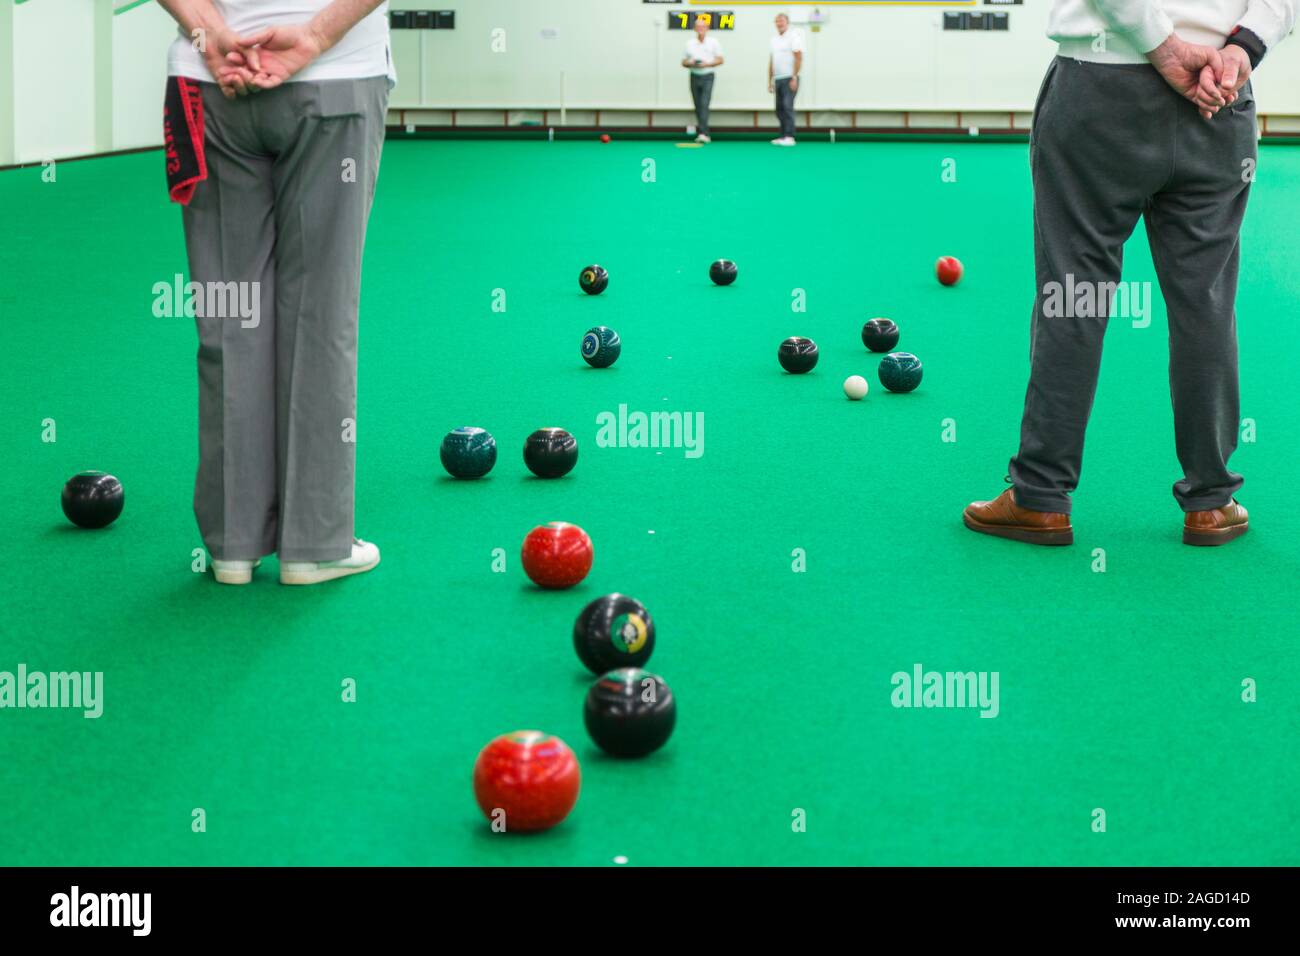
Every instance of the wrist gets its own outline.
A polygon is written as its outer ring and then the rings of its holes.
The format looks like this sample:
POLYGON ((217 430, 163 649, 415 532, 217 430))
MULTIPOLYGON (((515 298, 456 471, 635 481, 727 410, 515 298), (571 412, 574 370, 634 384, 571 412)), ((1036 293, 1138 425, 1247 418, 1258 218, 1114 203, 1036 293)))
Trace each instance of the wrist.
POLYGON ((1267 47, 1259 36, 1249 29, 1239 26, 1232 31, 1225 44, 1225 48, 1231 45, 1240 48, 1247 56, 1252 70, 1257 68, 1267 51, 1267 47))
POLYGON ((1148 60, 1154 64, 1177 58, 1180 51, 1186 44, 1175 33, 1171 33, 1163 42, 1145 54, 1148 60))
POLYGON ((221 50, 227 43, 225 39, 233 34, 222 21, 207 22, 203 19, 197 19, 189 31, 192 40, 201 37, 203 45, 202 52, 206 55, 210 55, 221 50))
POLYGON ((309 21, 304 30, 304 35, 314 48, 315 55, 318 56, 335 45, 336 40, 330 38, 326 30, 320 22, 320 15, 309 21))

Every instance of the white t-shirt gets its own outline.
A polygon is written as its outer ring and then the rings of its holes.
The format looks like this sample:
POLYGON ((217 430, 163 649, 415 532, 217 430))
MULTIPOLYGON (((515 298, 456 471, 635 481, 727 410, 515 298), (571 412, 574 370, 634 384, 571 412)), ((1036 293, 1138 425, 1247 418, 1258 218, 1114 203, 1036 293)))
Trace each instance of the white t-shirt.
MULTIPOLYGON (((389 44, 389 24, 388 3, 384 2, 355 25, 339 42, 300 72, 292 76, 290 81, 311 81, 388 76, 391 87, 396 81, 389 44)), ((332 0, 210 0, 230 29, 241 35, 247 35, 268 26, 306 23, 332 0)), ((168 74, 206 81, 214 81, 203 57, 194 47, 192 38, 179 31, 180 35, 169 48, 168 74)))
MULTIPOLYGON (((693 35, 687 42, 685 56, 692 61, 701 61, 709 63, 722 56, 722 50, 717 40, 710 34, 706 34, 704 41, 700 41, 697 35, 693 35)), ((715 67, 691 67, 691 74, 704 75, 715 72, 715 67)))
POLYGON ((787 27, 785 33, 774 35, 771 40, 771 61, 773 80, 792 77, 794 73, 794 54, 804 52, 804 43, 802 35, 799 31, 787 27))

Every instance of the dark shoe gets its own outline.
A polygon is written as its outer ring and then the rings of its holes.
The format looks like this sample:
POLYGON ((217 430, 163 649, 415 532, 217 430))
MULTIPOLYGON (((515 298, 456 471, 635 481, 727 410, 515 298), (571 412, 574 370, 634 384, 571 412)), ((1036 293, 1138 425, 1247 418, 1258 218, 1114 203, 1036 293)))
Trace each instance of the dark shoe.
POLYGON ((963 513, 963 520, 967 527, 976 532, 1039 545, 1068 545, 1073 543, 1073 533, 1068 514, 1035 511, 1019 507, 1015 502, 1012 489, 1008 489, 992 501, 976 501, 967 506, 963 513))
POLYGON ((1222 507, 1208 510, 1187 512, 1185 516, 1183 539, 1184 544, 1198 546, 1218 546, 1242 535, 1248 531, 1248 511, 1234 500, 1222 507))

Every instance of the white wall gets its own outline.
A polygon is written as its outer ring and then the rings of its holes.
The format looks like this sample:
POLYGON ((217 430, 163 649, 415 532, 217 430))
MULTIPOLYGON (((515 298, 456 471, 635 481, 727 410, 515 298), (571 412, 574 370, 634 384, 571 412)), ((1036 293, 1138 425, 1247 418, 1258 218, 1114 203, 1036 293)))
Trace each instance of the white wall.
POLYGON ((0 0, 5 4, 6 30, 0 31, 0 83, 14 82, 2 92, 12 99, 12 125, 0 110, 0 162, 31 162, 160 144, 167 45, 176 34, 175 23, 156 2, 131 7, 131 0, 32 0, 16 5, 10 0, 0 0))
POLYGON ((13 140, 14 128, 13 110, 14 106, 14 91, 13 87, 14 67, 12 54, 13 46, 13 17, 15 5, 0 2, 0 165, 9 165, 15 162, 14 144, 13 140))
MULTIPOLYGON (((445 6, 456 9, 456 30, 394 31, 394 52, 400 83, 391 103, 397 108, 558 108, 563 70, 565 106, 582 109, 690 109, 686 72, 679 64, 688 32, 667 30, 668 11, 692 9, 689 5, 644 4, 636 0, 448 0, 445 6), (505 30, 506 53, 492 53, 491 44, 494 29, 505 30), (544 28, 558 28, 558 39, 542 39, 544 28)), ((1027 0, 1024 5, 997 9, 1010 14, 1009 31, 943 31, 940 7, 819 6, 829 19, 818 33, 799 23, 810 48, 798 102, 799 109, 1029 111, 1055 46, 1044 35, 1050 0, 1027 0)), ((714 109, 770 109, 765 77, 768 43, 777 6, 711 1, 698 9, 732 10, 738 19, 734 31, 716 31, 727 61, 718 73, 713 102, 714 109)), ((1292 37, 1269 60, 1256 85, 1261 111, 1300 114, 1300 38, 1292 37)), ((796 21, 807 17, 814 4, 790 4, 787 8, 796 21)), ((394 0, 393 9, 428 9, 424 0, 394 0)), ((993 8, 978 6, 963 9, 990 12, 993 8)))
MULTIPOLYGON (((564 72, 566 106, 578 108, 690 108, 688 81, 680 62, 689 31, 667 30, 668 12, 690 7, 643 4, 634 0, 479 0, 458 6, 455 31, 396 31, 395 56, 401 84, 394 99, 394 106, 543 108, 559 106, 560 72, 564 72), (492 30, 506 30, 507 52, 491 52, 492 30), (542 39, 543 28, 558 28, 559 39, 542 39), (425 71, 423 82, 406 82, 420 76, 421 44, 425 71)), ((1029 109, 1054 46, 1043 36, 1046 13, 1045 0, 1030 0, 1031 6, 1012 7, 1009 32, 943 32, 941 11, 935 8, 825 7, 829 21, 815 34, 807 24, 796 24, 808 43, 806 69, 799 95, 800 109, 1029 109)), ((736 11, 736 29, 716 32, 727 62, 719 71, 713 99, 714 109, 768 109, 771 104, 766 88, 768 44, 777 7, 718 3, 708 8, 736 11)), ((812 10, 811 4, 788 7, 796 22, 812 10)), ((398 3, 394 7, 420 7, 418 3, 398 3)))
POLYGON ((94 68, 95 62, 94 25, 94 0, 59 0, 52 2, 31 1, 15 7, 13 16, 14 118, 14 150, 16 162, 37 162, 52 158, 95 152, 94 68))
POLYGON ((160 144, 162 137, 162 113, 166 74, 166 55, 168 46, 177 36, 176 22, 156 3, 149 3, 113 16, 112 33, 112 140, 114 149, 129 149, 160 144))
MULTIPOLYGON (((393 41, 400 82, 391 102, 394 107, 554 109, 560 105, 562 71, 566 106, 572 109, 690 109, 685 71, 678 65, 687 33, 667 30, 667 12, 689 8, 629 0, 393 0, 393 9, 455 8, 458 28, 444 31, 394 31, 393 41), (505 29, 506 53, 491 52, 492 30, 505 29), (558 39, 542 39, 546 28, 558 29, 558 39)), ((0 162, 28 162, 159 144, 167 46, 175 35, 174 21, 154 2, 133 6, 133 0, 0 0, 0 162)), ((800 24, 809 44, 805 81, 797 102, 801 110, 1029 111, 1053 45, 1042 35, 1050 0, 1030 0, 1011 8, 1009 32, 942 32, 940 8, 821 6, 830 20, 819 33, 800 24)), ((703 8, 736 11, 737 29, 717 32, 728 59, 717 80, 714 109, 769 110, 765 81, 767 44, 776 7, 710 1, 703 8)), ((1268 58, 1255 83, 1261 113, 1300 116, 1300 37, 1292 37, 1268 58)), ((812 4, 792 4, 787 8, 798 21, 812 9, 812 4)))

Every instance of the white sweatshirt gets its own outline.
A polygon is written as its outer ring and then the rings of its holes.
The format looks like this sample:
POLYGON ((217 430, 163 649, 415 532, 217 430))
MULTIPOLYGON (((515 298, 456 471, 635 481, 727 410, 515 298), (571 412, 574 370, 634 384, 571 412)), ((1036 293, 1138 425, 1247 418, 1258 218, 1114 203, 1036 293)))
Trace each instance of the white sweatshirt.
POLYGON ((1146 63, 1144 54, 1158 46, 1173 32, 1188 42, 1221 47, 1235 27, 1242 26, 1258 35, 1270 51, 1294 28, 1300 0, 1054 0, 1048 23, 1048 35, 1059 43, 1061 55, 1085 61, 1119 63, 1146 63), (1098 38, 1105 31, 1104 43, 1098 38))

